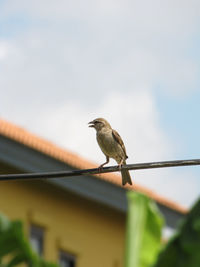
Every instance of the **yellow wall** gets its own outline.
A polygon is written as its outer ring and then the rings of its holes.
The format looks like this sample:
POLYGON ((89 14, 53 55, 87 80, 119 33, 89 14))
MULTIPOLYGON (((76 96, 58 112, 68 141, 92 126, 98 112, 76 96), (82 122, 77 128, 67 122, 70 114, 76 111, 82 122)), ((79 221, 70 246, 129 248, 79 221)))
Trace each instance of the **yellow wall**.
POLYGON ((102 205, 91 202, 67 192, 58 187, 42 181, 19 181, 11 182, 7 182, 0 182, 0 211, 7 215, 11 219, 20 219, 24 221, 25 225, 25 229, 28 235, 30 223, 34 223, 45 228, 45 234, 44 255, 45 259, 56 262, 58 259, 58 250, 64 250, 77 256, 77 267, 123 267, 123 259, 125 231, 125 216, 102 205))

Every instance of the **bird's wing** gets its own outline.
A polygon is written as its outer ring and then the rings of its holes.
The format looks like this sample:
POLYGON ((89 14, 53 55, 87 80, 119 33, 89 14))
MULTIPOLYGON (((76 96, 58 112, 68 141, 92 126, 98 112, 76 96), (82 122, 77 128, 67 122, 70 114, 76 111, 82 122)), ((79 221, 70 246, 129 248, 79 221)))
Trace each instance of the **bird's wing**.
POLYGON ((113 137, 117 143, 119 143, 123 150, 126 157, 127 158, 129 157, 127 156, 125 146, 122 140, 122 139, 116 130, 112 129, 112 133, 113 137))

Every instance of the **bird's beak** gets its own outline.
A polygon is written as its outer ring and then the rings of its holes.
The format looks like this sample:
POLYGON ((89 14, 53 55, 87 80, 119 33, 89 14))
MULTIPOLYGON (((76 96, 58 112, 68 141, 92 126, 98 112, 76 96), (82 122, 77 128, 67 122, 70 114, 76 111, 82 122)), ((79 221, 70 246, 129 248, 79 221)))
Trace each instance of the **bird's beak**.
POLYGON ((94 122, 92 121, 88 123, 89 125, 89 127, 94 127, 94 122))

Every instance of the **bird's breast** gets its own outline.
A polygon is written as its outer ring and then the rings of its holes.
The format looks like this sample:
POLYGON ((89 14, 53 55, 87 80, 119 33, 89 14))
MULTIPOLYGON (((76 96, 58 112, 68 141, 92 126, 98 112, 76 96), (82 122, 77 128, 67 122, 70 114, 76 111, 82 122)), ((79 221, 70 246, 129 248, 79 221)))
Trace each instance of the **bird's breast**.
POLYGON ((124 153, 121 147, 116 141, 113 137, 112 132, 113 131, 100 131, 102 132, 97 132, 97 141, 103 153, 107 156, 115 159, 117 162, 121 160, 121 158, 124 158, 124 153))

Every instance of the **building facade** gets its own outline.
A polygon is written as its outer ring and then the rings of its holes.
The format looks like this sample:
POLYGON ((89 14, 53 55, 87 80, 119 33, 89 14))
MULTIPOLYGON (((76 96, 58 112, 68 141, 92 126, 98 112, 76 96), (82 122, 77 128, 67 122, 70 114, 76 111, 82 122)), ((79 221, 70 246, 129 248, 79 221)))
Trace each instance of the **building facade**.
MULTIPOLYGON (((83 176, 79 177, 63 178, 15 181, 0 181, 0 210, 11 219, 19 219, 23 221, 26 233, 36 251, 46 259, 55 262, 59 262, 63 267, 67 266, 72 267, 123 267, 125 236, 126 216, 127 210, 126 189, 134 190, 129 186, 125 189, 121 187, 121 180, 118 175, 112 174, 102 174, 95 176, 83 176)), ((85 169, 97 167, 95 165, 78 156, 32 134, 4 120, 0 120, 0 174, 13 173, 44 172, 49 171, 63 171, 75 169, 85 169)), ((166 221, 167 227, 171 229, 175 229, 177 224, 187 211, 175 203, 158 195, 147 189, 141 186, 134 184, 134 189, 147 195, 156 201, 166 221)))

